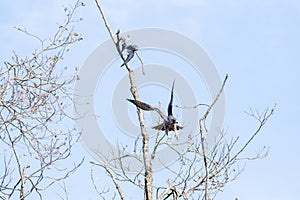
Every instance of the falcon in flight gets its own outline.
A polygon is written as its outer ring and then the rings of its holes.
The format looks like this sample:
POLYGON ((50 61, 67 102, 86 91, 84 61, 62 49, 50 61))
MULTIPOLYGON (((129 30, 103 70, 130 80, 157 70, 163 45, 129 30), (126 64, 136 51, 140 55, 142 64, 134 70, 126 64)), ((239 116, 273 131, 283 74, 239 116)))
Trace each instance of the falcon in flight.
POLYGON ((127 100, 135 105, 139 108, 146 111, 156 111, 160 116, 163 120, 163 123, 153 127, 151 128, 158 130, 165 131, 166 135, 169 136, 168 133, 170 131, 174 131, 175 133, 175 137, 178 139, 177 129, 178 131, 184 127, 177 125, 178 123, 173 115, 172 108, 173 110, 173 99, 174 81, 172 86, 171 95, 170 101, 168 107, 168 116, 165 115, 159 108, 155 107, 143 102, 137 100, 127 99, 127 100))

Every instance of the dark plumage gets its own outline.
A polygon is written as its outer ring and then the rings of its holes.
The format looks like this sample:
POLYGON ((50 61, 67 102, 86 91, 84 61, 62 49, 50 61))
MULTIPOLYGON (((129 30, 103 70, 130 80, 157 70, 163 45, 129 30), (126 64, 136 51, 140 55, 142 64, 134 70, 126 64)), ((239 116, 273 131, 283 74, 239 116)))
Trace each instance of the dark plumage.
POLYGON ((148 111, 154 110, 154 108, 148 104, 145 103, 137 100, 127 99, 127 100, 143 110, 148 111))
POLYGON ((159 108, 155 107, 143 102, 137 100, 127 99, 127 100, 135 105, 139 108, 146 111, 153 111, 153 110, 157 112, 163 120, 163 123, 153 127, 151 128, 158 130, 165 131, 168 136, 168 131, 174 131, 176 135, 176 130, 184 129, 183 128, 183 127, 176 124, 178 123, 173 115, 172 108, 173 110, 173 101, 174 81, 172 86, 171 95, 170 101, 168 107, 168 116, 165 115, 159 108))
POLYGON ((138 51, 138 46, 136 45, 129 45, 127 48, 126 46, 128 54, 127 57, 124 62, 120 67, 124 66, 125 65, 133 58, 136 51, 138 51))

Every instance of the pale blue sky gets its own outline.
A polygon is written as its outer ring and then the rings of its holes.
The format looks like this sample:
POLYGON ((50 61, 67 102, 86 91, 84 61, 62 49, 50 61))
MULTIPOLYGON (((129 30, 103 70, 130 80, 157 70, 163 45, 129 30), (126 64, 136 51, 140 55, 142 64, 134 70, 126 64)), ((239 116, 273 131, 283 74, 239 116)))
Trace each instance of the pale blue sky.
MULTIPOLYGON (((200 1, 168 0, 162 1, 106 0, 101 3, 113 30, 120 28, 125 31, 146 27, 156 27, 170 29, 181 33, 191 38, 202 46, 216 65, 222 78, 228 72, 229 80, 226 86, 226 117, 225 126, 229 135, 240 136, 242 140, 246 140, 255 127, 250 118, 245 115, 244 111, 250 107, 262 109, 277 103, 275 114, 250 146, 246 155, 253 155, 261 146, 270 146, 270 155, 262 160, 247 162, 246 169, 237 181, 230 183, 216 199, 233 199, 238 196, 240 200, 267 199, 273 200, 292 199, 298 199, 299 190, 300 167, 299 148, 300 133, 298 125, 300 107, 298 103, 300 99, 298 77, 300 73, 300 63, 299 59, 300 45, 300 2, 295 0, 258 0, 200 1)), ((46 38, 52 36, 55 31, 56 22, 63 18, 62 5, 68 5, 70 1, 55 0, 51 1, 42 1, 34 0, 28 1, 15 0, 13 1, 0 1, 0 30, 1 34, 0 59, 1 63, 11 57, 13 49, 23 55, 29 55, 37 44, 12 28, 16 26, 25 27, 30 31, 46 38)), ((84 21, 77 25, 78 32, 83 34, 84 40, 71 51, 65 62, 71 65, 80 66, 91 52, 100 44, 108 38, 107 34, 97 10, 94 1, 88 0, 85 7, 77 14, 83 17, 84 21)), ((70 199, 98 199, 89 181, 89 167, 88 162, 92 159, 79 144, 72 155, 76 157, 86 156, 86 163, 76 176, 71 178, 70 199)), ((56 199, 51 195, 47 199, 56 199)))

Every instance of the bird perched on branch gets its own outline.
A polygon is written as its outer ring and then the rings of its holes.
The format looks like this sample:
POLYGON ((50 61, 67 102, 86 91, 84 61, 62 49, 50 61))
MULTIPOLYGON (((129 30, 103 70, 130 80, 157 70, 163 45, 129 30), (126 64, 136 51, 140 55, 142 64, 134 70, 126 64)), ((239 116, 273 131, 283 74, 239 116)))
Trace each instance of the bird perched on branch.
MULTIPOLYGON (((124 50, 127 50, 127 57, 124 62, 120 67, 124 66, 125 65, 133 58, 136 51, 138 51, 138 46, 134 44, 133 43, 129 35, 125 36, 123 36, 119 38, 118 39, 119 48, 122 53, 123 53, 124 50)), ((117 36, 119 36, 120 31, 118 29, 117 36)))
MULTIPOLYGON (((129 35, 124 35, 120 37, 118 43, 119 43, 119 47, 122 53, 128 46, 129 46, 133 44, 133 43, 129 35)), ((115 33, 118 35, 120 32, 115 33)))
POLYGON ((120 67, 124 66, 125 65, 133 58, 136 51, 138 51, 138 46, 133 44, 134 45, 130 45, 126 47, 128 53, 127 57, 124 62, 120 67))
POLYGON ((160 116, 163 120, 163 123, 153 127, 151 128, 158 130, 165 131, 166 135, 169 137, 168 131, 174 131, 175 133, 175 137, 178 139, 177 129, 178 131, 184 127, 177 125, 178 123, 173 115, 172 108, 173 110, 173 101, 174 81, 172 86, 171 95, 170 101, 168 107, 168 116, 165 115, 159 108, 155 107, 143 102, 137 100, 127 99, 127 100, 135 105, 139 108, 146 111, 156 111, 160 116))

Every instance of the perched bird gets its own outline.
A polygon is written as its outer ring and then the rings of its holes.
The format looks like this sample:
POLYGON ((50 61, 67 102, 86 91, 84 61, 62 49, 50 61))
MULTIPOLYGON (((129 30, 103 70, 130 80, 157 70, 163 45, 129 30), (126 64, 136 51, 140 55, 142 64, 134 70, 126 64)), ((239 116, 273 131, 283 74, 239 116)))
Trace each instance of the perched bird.
POLYGON ((170 101, 168 107, 168 116, 165 115, 159 108, 155 107, 143 102, 137 100, 127 99, 127 100, 135 105, 139 108, 146 111, 156 111, 160 116, 163 120, 163 123, 156 126, 152 127, 153 129, 165 131, 166 135, 169 136, 168 133, 170 131, 174 131, 175 133, 175 137, 178 139, 177 129, 178 131, 184 127, 177 125, 178 123, 173 115, 172 108, 173 110, 173 101, 174 81, 172 86, 171 95, 170 101))
POLYGON ((120 39, 119 43, 119 47, 122 53, 128 46, 132 45, 132 40, 131 40, 129 35, 125 36, 121 36, 120 39))
POLYGON ((138 51, 138 46, 133 44, 134 45, 130 45, 126 47, 128 53, 127 57, 124 62, 120 67, 124 66, 125 65, 133 58, 136 51, 138 51))

